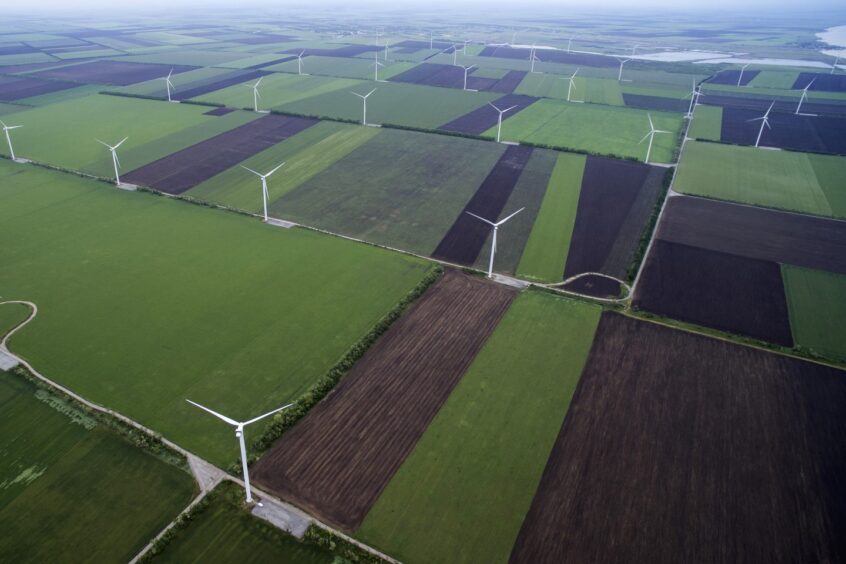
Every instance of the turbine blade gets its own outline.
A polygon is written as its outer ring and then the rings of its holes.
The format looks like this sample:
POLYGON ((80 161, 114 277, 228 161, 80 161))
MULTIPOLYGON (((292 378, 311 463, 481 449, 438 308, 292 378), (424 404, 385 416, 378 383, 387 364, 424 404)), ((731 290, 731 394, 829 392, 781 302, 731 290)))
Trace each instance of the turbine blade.
POLYGON ((279 412, 294 405, 294 403, 290 403, 283 406, 266 413, 255 418, 249 420, 243 423, 244 426, 251 424, 269 416, 279 412))
POLYGON ((232 419, 214 411, 208 408, 189 399, 186 399, 187 402, 203 410, 236 427, 242 424, 232 419))
POLYGON ((376 88, 372 89, 365 97, 365 98, 368 97, 372 94, 378 89, 376 88))
POLYGON ((113 149, 116 149, 122 145, 128 138, 128 136, 127 136, 118 143, 115 145, 113 149))
POLYGON ((106 143, 100 140, 95 138, 96 141, 101 144, 105 146, 110 149, 112 149, 112 147, 106 143))
POLYGON ((655 128, 654 127, 653 122, 651 118, 651 114, 649 113, 646 115, 648 116, 648 120, 650 125, 650 129, 654 131, 655 128))
POLYGON ((496 224, 471 212, 468 211, 464 212, 492 226, 496 226, 496 224))
POLYGON ((112 152, 117 168, 122 168, 121 164, 120 163, 119 158, 115 150, 113 148, 112 152))
POLYGON ((517 105, 514 105, 502 111, 503 114, 517 107, 517 105))
POLYGON ((269 177, 280 168, 285 165, 285 162, 284 162, 279 165, 263 176, 268 177, 269 177))
POLYGON ((1 119, 0 122, 0 126, 1 124, 3 128, 6 128, 7 126, 1 119))
POLYGON ((256 89, 257 88, 263 79, 265 77, 260 77, 257 81, 255 85, 256 89))
POLYGON ((648 138, 653 134, 653 131, 651 131, 645 135, 639 142, 638 144, 642 144, 648 138))
POLYGON ((239 165, 243 168, 256 175, 260 177, 264 176, 258 172, 247 167, 243 165, 239 165))
POLYGON ((168 75, 167 76, 168 81, 172 75, 173 71, 173 68, 171 68, 168 75))
POLYGON ((11 130, 24 127, 25 126, 20 125, 16 125, 14 126, 4 126, 4 129, 11 130))
POLYGON ((817 77, 814 77, 803 90, 806 92, 807 92, 811 85, 815 82, 816 78, 817 77))
POLYGON ((490 102, 488 102, 488 106, 489 105, 493 108, 498 112, 501 112, 501 110, 496 106, 490 102))
POLYGON ((524 207, 519 209, 510 215, 496 223, 495 225, 498 226, 503 224, 524 210, 525 209, 524 207))

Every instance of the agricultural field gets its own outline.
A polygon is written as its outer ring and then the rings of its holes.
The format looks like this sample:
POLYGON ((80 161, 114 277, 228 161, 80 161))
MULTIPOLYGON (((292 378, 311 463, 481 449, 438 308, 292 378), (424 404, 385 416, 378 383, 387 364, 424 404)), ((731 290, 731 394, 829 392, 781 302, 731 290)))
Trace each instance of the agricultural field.
POLYGON ((516 299, 412 451, 366 517, 356 536, 407 562, 506 562, 583 369, 599 317, 601 308, 537 292, 527 292, 516 299))
MULTIPOLYGON (((260 107, 265 108, 277 109, 282 105, 307 99, 338 90, 348 90, 360 86, 362 82, 352 79, 296 75, 277 73, 268 75, 262 79, 260 94, 260 107)), ((255 84, 254 80, 234 85, 209 93, 198 96, 196 101, 222 104, 229 107, 244 108, 252 108, 254 103, 252 91, 248 84, 255 84)))
MULTIPOLYGON (((371 55, 367 58, 308 56, 302 58, 302 72, 307 74, 366 80, 374 79, 374 63, 375 57, 371 55)), ((412 67, 413 63, 385 61, 383 53, 378 52, 380 66, 378 75, 380 80, 386 80, 397 74, 405 71, 412 67)), ((295 59, 262 68, 267 71, 298 74, 298 59, 295 59)))
MULTIPOLYGON (((39 371, 97 403, 117 409, 218 464, 226 465, 238 455, 229 427, 186 404, 187 397, 241 419, 268 410, 301 394, 420 281, 430 267, 422 261, 298 229, 282 230, 240 216, 144 194, 119 191, 79 177, 0 161, 0 239, 17 241, 0 249, 4 269, 0 274, 0 291, 5 299, 27 299, 39 305, 38 319, 11 338, 10 349, 28 359, 39 371)), ((261 434, 261 424, 250 431, 261 434)))
MULTIPOLYGON (((0 520, 4 533, 0 539, 0 559, 7 562, 55 560, 57 553, 66 561, 128 561, 189 503, 194 494, 194 482, 188 472, 141 450, 101 421, 82 411, 66 399, 36 386, 18 374, 0 372, 0 477, 3 485, 0 497, 0 520)), ((8 320, 10 305, 0 305, 0 316, 8 320)))
POLYGON ((797 345, 810 350, 825 357, 846 361, 846 327, 842 322, 846 309, 846 275, 784 265, 782 269, 793 336, 797 345))

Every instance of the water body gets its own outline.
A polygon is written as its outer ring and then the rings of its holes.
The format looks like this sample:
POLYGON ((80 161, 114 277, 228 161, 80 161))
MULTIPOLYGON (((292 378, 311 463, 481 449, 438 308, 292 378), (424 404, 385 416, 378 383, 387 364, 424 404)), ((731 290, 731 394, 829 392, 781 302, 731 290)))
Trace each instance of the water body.
POLYGON ((726 57, 726 53, 699 51, 694 50, 692 51, 671 51, 643 54, 630 57, 635 60, 655 61, 664 62, 687 62, 691 61, 702 62, 709 62, 713 59, 722 59, 726 57))
POLYGON ((846 25, 842 25, 829 28, 822 32, 817 33, 818 38, 830 46, 835 47, 835 49, 827 49, 822 51, 824 54, 837 57, 837 56, 846 58, 846 25))
MULTIPOLYGON (((831 65, 823 62, 792 59, 754 58, 730 57, 731 58, 713 59, 698 61, 694 61, 695 64, 707 63, 710 64, 721 64, 721 63, 742 65, 746 64, 797 67, 804 67, 826 69, 830 69, 831 65)), ((838 65, 840 68, 844 65, 838 65)))

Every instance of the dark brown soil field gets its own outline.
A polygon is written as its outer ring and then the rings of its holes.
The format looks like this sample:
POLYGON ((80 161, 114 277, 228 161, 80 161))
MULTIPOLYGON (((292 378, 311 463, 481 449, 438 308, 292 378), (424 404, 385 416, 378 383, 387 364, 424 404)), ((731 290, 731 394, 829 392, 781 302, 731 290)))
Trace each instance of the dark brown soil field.
MULTIPOLYGON (((512 70, 507 72, 505 76, 498 80, 492 85, 484 89, 489 91, 510 94, 516 89, 528 73, 525 71, 512 70)), ((482 89, 472 85, 475 83, 470 83, 472 88, 482 89)), ((474 80, 485 80, 474 77, 474 80)))
POLYGON ((29 76, 82 83, 90 83, 123 86, 129 85, 166 76, 173 68, 173 73, 177 74, 191 70, 198 67, 179 65, 168 65, 100 60, 69 66, 37 72, 29 76))
POLYGON ((125 175, 125 180, 130 183, 147 186, 172 194, 181 194, 187 190, 283 140, 288 138, 317 123, 315 119, 274 115, 270 114, 191 146, 134 170, 125 175))
MULTIPOLYGON (((737 85, 741 70, 725 70, 719 72, 705 81, 709 83, 725 85, 737 85)), ((745 86, 759 74, 760 70, 744 70, 742 76, 741 86, 745 86)))
POLYGON ((56 67, 67 66, 67 65, 76 63, 78 61, 55 61, 51 62, 33 63, 26 64, 6 65, 0 66, 0 74, 12 74, 56 67))
MULTIPOLYGON (((710 93, 700 98, 700 103, 706 105, 748 109, 757 111, 759 117, 763 114, 773 101, 773 97, 755 97, 750 95, 742 96, 719 95, 710 93)), ((846 116, 846 103, 833 100, 819 100, 815 99, 803 103, 803 113, 810 113, 822 116, 846 116)), ((774 111, 789 113, 795 112, 799 99, 775 98, 774 111)))
POLYGON ((250 69, 258 69, 273 65, 283 63, 292 60, 296 59, 296 56, 287 56, 281 58, 253 65, 245 68, 250 69))
MULTIPOLYGON (((834 116, 806 116, 793 114, 794 107, 790 113, 773 111, 769 120, 771 129, 765 128, 761 140, 761 146, 812 152, 846 155, 846 117, 834 116)), ((760 126, 760 121, 748 121, 763 115, 762 111, 724 107, 721 130, 721 141, 741 145, 754 145, 760 126)), ((803 113, 813 111, 812 107, 803 105, 803 113)))
POLYGON ((673 196, 668 203, 658 230, 658 237, 669 241, 751 258, 846 274, 846 222, 703 199, 683 196, 673 196))
POLYGON ((13 45, 4 45, 0 46, 0 55, 8 55, 19 54, 34 53, 40 51, 35 48, 28 45, 20 44, 15 44, 13 45))
POLYGON ((254 80, 272 73, 259 70, 245 70, 243 71, 236 71, 216 81, 191 88, 183 90, 173 90, 172 97, 179 100, 185 100, 199 96, 237 84, 248 81, 254 80))
POLYGON ((846 561, 846 402, 846 372, 606 312, 602 317, 589 358, 511 556, 511 563, 690 563, 777 564, 846 561))
POLYGON ((268 44, 289 42, 298 40, 294 36, 283 35, 259 34, 255 34, 248 37, 241 38, 233 41, 236 43, 254 45, 268 44))
POLYGON ((790 347, 793 343, 780 265, 774 262, 743 257, 656 239, 650 252, 632 304, 637 308, 675 319, 790 347))
MULTIPOLYGON (((430 42, 427 40, 404 40, 393 45, 392 48, 401 48, 404 52, 411 53, 423 50, 429 50, 430 46, 430 42)), ((439 41, 432 41, 432 48, 442 50, 452 46, 451 43, 439 41)))
POLYGON ((815 91, 846 92, 846 75, 841 74, 815 73, 804 72, 799 74, 793 86, 793 89, 803 89, 813 81, 809 89, 815 91))
POLYGON ((576 217, 564 274, 564 279, 586 272, 599 272, 620 278, 624 277, 647 220, 658 197, 664 170, 637 162, 601 157, 587 156, 576 217))
MULTIPOLYGON (((498 124, 498 112, 486 104, 486 105, 461 116, 439 127, 442 130, 475 135, 479 135, 498 124)), ((503 115, 503 122, 538 100, 538 98, 524 95, 509 94, 499 98, 492 103, 500 109, 505 109, 511 106, 518 106, 503 115)))
POLYGON ((671 98, 656 96, 639 95, 622 93, 625 106, 641 109, 662 111, 681 112, 687 112, 689 105, 689 101, 684 99, 671 98))
MULTIPOLYGON (((410 69, 391 78, 392 81, 426 85, 431 86, 462 89, 464 85, 464 71, 461 67, 445 64, 426 63, 424 62, 410 69)), ((509 94, 518 86, 527 73, 523 71, 510 71, 501 79, 496 79, 477 77, 473 76, 472 72, 468 75, 467 88, 473 90, 499 92, 509 94)))
POLYGON ((291 430, 287 432, 253 468, 253 475, 257 482, 275 494, 315 514, 321 519, 346 531, 355 530, 423 433, 507 309, 515 293, 503 286, 448 270, 373 346, 343 379, 337 387, 291 430))
MULTIPOLYGON (((610 56, 606 56, 573 52, 569 54, 564 51, 542 50, 537 50, 536 54, 542 61, 583 66, 604 67, 615 67, 619 66, 619 60, 610 56)), ((529 60, 530 49, 524 48, 514 48, 507 46, 486 47, 481 51, 479 56, 515 59, 522 59, 529 60)))
POLYGON ((67 89, 78 86, 77 84, 66 82, 42 80, 26 77, 0 76, 0 101, 13 101, 48 93, 67 89))
MULTIPOLYGON (((461 212, 431 255, 435 258, 458 264, 473 265, 491 232, 491 226, 466 213, 470 212, 492 221, 497 221, 533 151, 532 147, 518 146, 509 146, 461 212)), ((509 214, 517 210, 506 210, 509 214)))

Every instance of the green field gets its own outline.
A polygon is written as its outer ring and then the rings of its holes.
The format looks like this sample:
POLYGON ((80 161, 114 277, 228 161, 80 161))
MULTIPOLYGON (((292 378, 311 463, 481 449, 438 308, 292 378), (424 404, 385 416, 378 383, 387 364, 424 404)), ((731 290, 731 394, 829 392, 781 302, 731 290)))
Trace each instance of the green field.
POLYGON ((786 151, 770 151, 738 146, 691 141, 687 143, 673 189, 684 193, 768 207, 841 218, 846 217, 846 185, 842 181, 846 174, 846 158, 786 151))
POLYGON ((0 562, 127 562, 189 503, 194 493, 194 481, 189 474, 141 450, 65 400, 35 386, 18 375, 0 372, 0 525, 0 562))
POLYGON ((722 118, 722 107, 718 106, 712 106, 698 105, 694 111, 694 116, 687 135, 691 138, 719 142, 721 138, 722 118))
MULTIPOLYGON (((19 112, 15 116, 16 123, 25 127, 15 131, 15 150, 21 156, 65 168, 82 171, 99 176, 113 178, 114 174, 110 153, 97 139, 113 144, 128 136, 128 141, 117 151, 124 173, 176 151, 260 117, 252 112, 235 112, 219 117, 203 115, 209 108, 195 105, 179 104, 167 104, 156 101, 104 95, 93 95, 19 112)), ((0 149, 5 155, 7 150, 4 143, 0 149)))
MULTIPOLYGON (((0 303, 0 340, 7 333, 26 319, 30 314, 30 308, 22 304, 4 304, 0 303)), ((0 302, 3 302, 2 298, 0 298, 0 302)))
POLYGON ((781 71, 763 70, 751 80, 747 86, 753 88, 788 89, 792 89, 795 82, 799 75, 799 71, 781 71))
POLYGON ((484 92, 466 92, 461 90, 400 83, 376 83, 367 80, 356 85, 295 102, 273 107, 280 111, 307 115, 324 116, 336 119, 362 120, 362 101, 353 92, 365 95, 375 87, 377 89, 367 100, 367 123, 399 125, 422 128, 434 129, 499 97, 499 94, 484 92))
POLYGON ((562 279, 577 211, 585 160, 585 156, 569 154, 561 154, 558 158, 541 207, 517 270, 519 277, 546 282, 556 282, 562 279))
MULTIPOLYGON (((225 69, 209 67, 203 67, 185 72, 176 74, 171 77, 172 86, 172 94, 175 95, 179 92, 202 85, 214 82, 237 72, 231 69, 225 69)), ((167 94, 165 82, 162 77, 134 84, 129 86, 111 89, 118 92, 146 96, 155 96, 166 98, 167 94)))
MULTIPOLYGON (((341 89, 348 89, 357 87, 362 82, 352 79, 293 75, 287 74, 273 74, 265 77, 260 84, 260 104, 262 108, 276 108, 282 105, 317 96, 341 89)), ((199 101, 218 103, 231 107, 242 108, 253 108, 253 92, 248 86, 256 81, 252 80, 194 98, 199 101)))
POLYGON ((357 536, 402 560, 412 562, 507 562, 512 548, 573 395, 590 348, 601 311, 599 307, 538 292, 525 292, 518 297, 494 332, 366 518, 357 536))
MULTIPOLYGON (((284 167, 268 179, 269 202, 272 203, 378 134, 382 130, 333 122, 323 121, 284 141, 244 161, 242 165, 258 172, 267 172, 284 162, 284 167)), ((261 212, 262 206, 259 178, 239 166, 230 169, 198 185, 186 193, 190 196, 253 212, 261 212)))
MULTIPOLYGON (((0 246, 0 294, 6 299, 26 299, 39 305, 39 316, 10 340, 10 348, 33 363, 38 370, 89 399, 118 410, 216 463, 227 464, 238 455, 230 427, 187 405, 187 397, 242 420, 299 396, 420 281, 430 266, 423 261, 299 229, 284 230, 241 216, 142 193, 129 193, 71 175, 0 161, 0 240, 10 242, 0 246)), ((261 425, 250 429, 257 438, 261 425)))
POLYGON ((503 145, 455 137, 386 129, 365 143, 275 202, 271 209, 279 217, 378 243, 424 254, 431 253, 504 151, 503 145))
POLYGON ((187 527, 180 529, 163 550, 152 558, 152 562, 194 563, 205 562, 240 564, 252 563, 303 564, 332 564, 336 561, 331 553, 316 546, 302 543, 266 522, 250 514, 243 506, 243 490, 231 482, 223 482, 210 493, 187 527))
MULTIPOLYGON (((622 106, 623 102, 621 87, 619 81, 608 79, 590 78, 577 75, 574 80, 574 84, 571 94, 571 101, 582 101, 591 103, 622 106)), ((527 74, 514 93, 540 97, 554 98, 562 100, 566 100, 569 87, 569 82, 566 76, 559 76, 548 74, 527 74)))
MULTIPOLYGON (((502 140, 523 141, 551 146, 644 160, 648 143, 638 143, 650 129, 646 111, 627 108, 600 106, 589 104, 569 104, 547 99, 542 99, 504 121, 502 127, 502 140)), ((650 112, 656 129, 670 130, 671 134, 656 134, 649 162, 671 163, 677 142, 677 136, 682 127, 682 117, 664 112, 650 112)), ((487 137, 496 138, 495 126, 484 133, 487 137)))
MULTIPOLYGON (((370 54, 365 58, 342 57, 308 56, 302 59, 302 72, 308 74, 368 80, 374 80, 374 55, 370 54)), ((415 63, 384 61, 384 51, 378 52, 379 61, 383 66, 379 66, 379 79, 384 80, 412 68, 415 63)), ((296 59, 267 67, 262 70, 298 74, 298 61, 296 59)))
POLYGON ((846 325, 842 322, 846 314, 846 276, 838 274, 784 265, 782 271, 789 310, 791 328, 796 344, 830 358, 846 361, 846 325))

